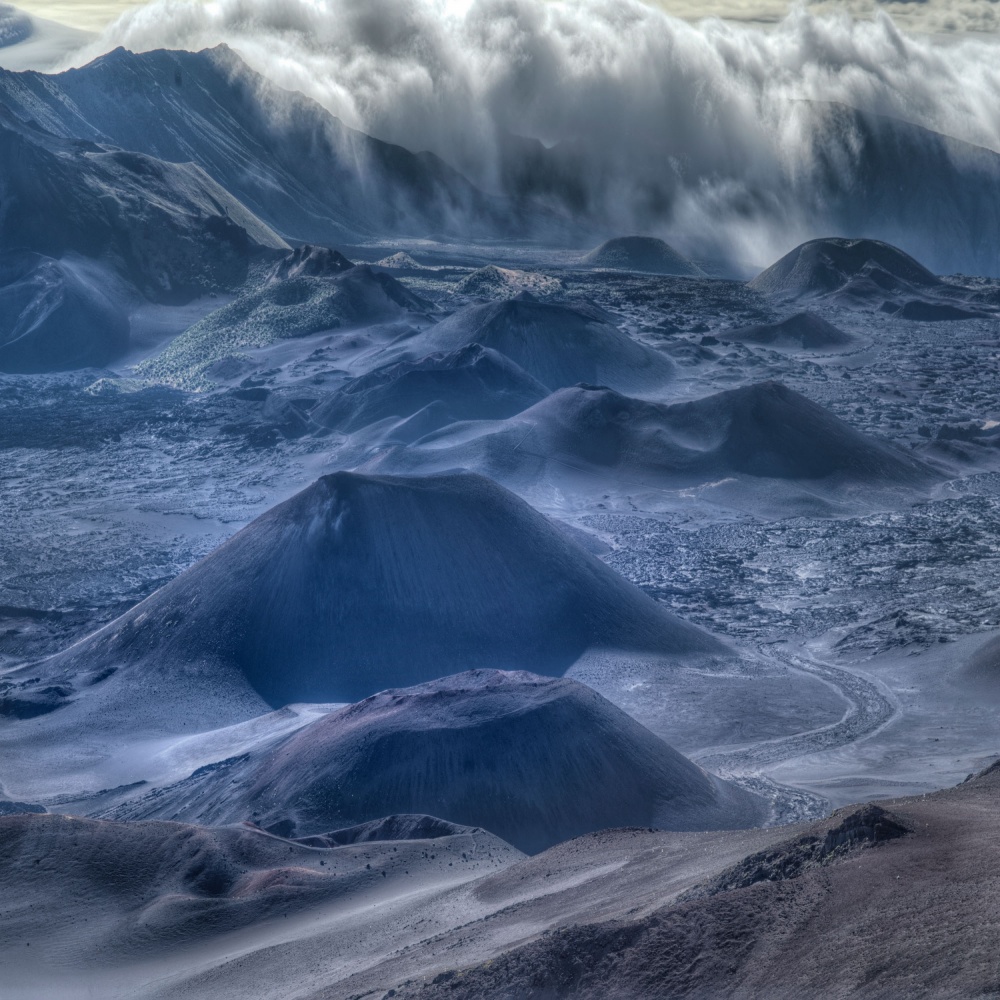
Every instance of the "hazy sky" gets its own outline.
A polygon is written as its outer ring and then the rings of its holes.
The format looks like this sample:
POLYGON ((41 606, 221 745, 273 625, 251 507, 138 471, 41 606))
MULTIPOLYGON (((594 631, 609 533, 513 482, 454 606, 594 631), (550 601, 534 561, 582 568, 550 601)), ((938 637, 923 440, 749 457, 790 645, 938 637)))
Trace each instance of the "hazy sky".
MULTIPOLYGON (((870 15, 876 6, 888 11, 902 26, 931 33, 976 32, 1000 32, 1000 0, 850 0, 807 0, 809 7, 818 11, 844 9, 859 15, 870 15)), ((14 4, 32 13, 81 28, 99 30, 123 11, 143 4, 134 0, 13 0, 14 4)), ((673 14, 690 19, 708 16, 718 16, 741 20, 773 21, 779 19, 789 8, 794 0, 649 0, 673 14)))
POLYGON ((36 15, 79 27, 98 31, 122 11, 139 4, 130 0, 12 0, 15 6, 36 15))

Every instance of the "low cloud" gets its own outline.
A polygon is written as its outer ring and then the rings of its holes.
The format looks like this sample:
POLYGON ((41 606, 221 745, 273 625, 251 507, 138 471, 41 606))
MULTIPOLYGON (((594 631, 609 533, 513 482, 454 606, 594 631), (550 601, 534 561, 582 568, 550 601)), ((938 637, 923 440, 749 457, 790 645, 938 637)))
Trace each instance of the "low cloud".
MULTIPOLYGON (((967 36, 945 41, 906 32, 881 8, 866 19, 799 8, 772 25, 708 19, 693 23, 638 0, 215 0, 155 0, 117 20, 86 57, 120 44, 136 50, 164 47, 197 49, 227 42, 253 67, 286 88, 305 92, 351 126, 414 149, 435 151, 486 188, 497 189, 503 178, 503 151, 511 134, 555 147, 573 164, 582 202, 616 228, 655 228, 650 220, 665 219, 675 240, 694 252, 728 245, 734 255, 763 261, 816 231, 818 206, 806 183, 819 167, 828 170, 844 157, 844 140, 828 149, 823 108, 832 102, 902 119, 990 148, 1000 148, 1000 52, 992 40, 967 36)), ((939 1, 882 5, 914 11, 928 23, 945 13, 939 1)))

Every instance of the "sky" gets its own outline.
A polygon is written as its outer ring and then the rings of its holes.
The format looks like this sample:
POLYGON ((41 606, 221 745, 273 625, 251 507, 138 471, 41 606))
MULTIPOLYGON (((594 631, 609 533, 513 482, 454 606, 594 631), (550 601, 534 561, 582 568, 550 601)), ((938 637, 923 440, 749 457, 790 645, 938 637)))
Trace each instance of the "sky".
MULTIPOLYGON (((870 16, 876 7, 886 11, 902 26, 912 30, 933 34, 1000 33, 1000 0, 812 0, 807 5, 818 14, 843 9, 858 16, 870 16)), ((88 30, 99 31, 128 9, 143 5, 135 0, 14 0, 16 6, 36 15, 88 30)), ((674 15, 692 20, 711 15, 735 20, 770 22, 779 20, 790 8, 793 0, 649 0, 674 15)))
POLYGON ((96 31, 101 29, 128 8, 141 5, 131 0, 14 0, 14 5, 32 14, 76 27, 96 31))

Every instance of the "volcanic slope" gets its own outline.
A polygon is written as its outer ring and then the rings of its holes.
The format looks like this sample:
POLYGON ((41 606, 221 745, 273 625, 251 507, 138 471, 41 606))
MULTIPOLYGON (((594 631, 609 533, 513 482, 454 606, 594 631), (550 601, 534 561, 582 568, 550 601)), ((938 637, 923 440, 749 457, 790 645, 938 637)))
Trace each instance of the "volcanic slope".
MULTIPOLYGON (((192 947, 224 957, 238 932, 252 951, 256 933, 269 926, 287 931, 302 915, 324 918, 333 925, 324 929, 349 950, 365 946, 350 929, 360 900, 376 906, 387 897, 414 895, 425 906, 429 898, 522 861, 524 855, 488 832, 432 821, 424 823, 425 836, 337 845, 335 832, 330 843, 288 841, 249 827, 208 829, 173 823, 113 823, 47 814, 34 822, 28 816, 0 817, 0 914, 0 957, 4 970, 3 996, 84 997, 103 980, 105 997, 149 995, 173 959, 184 965, 192 947), (37 924, 39 907, 46 913, 46 927, 37 924), (44 981, 48 988, 38 995, 29 991, 44 981), (127 971, 136 964, 144 969, 134 974, 127 971)), ((241 982, 242 995, 258 995, 252 984, 241 982)), ((402 833, 399 823, 388 823, 391 832, 402 833)))
POLYGON ((250 260, 263 253, 288 248, 284 241, 196 165, 167 163, 143 154, 55 136, 35 124, 22 122, 0 105, 0 174, 4 178, 5 208, 0 220, 0 249, 27 249, 57 259, 70 252, 109 263, 147 298, 161 302, 183 302, 210 291, 236 288, 246 280, 250 260))
POLYGON ((674 371, 672 361, 650 348, 639 344, 617 328, 601 311, 522 299, 466 306, 414 338, 400 341, 386 349, 386 359, 415 360, 432 353, 453 351, 477 343, 502 353, 551 390, 582 382, 606 384, 621 391, 654 390, 670 380, 674 371))
POLYGON ((813 998, 842 997, 964 997, 996 995, 999 913, 996 894, 998 850, 994 832, 1000 813, 1000 769, 996 766, 957 787, 925 796, 846 808, 789 838, 781 829, 772 844, 708 878, 669 905, 641 919, 569 927, 456 975, 439 972, 424 985, 396 990, 406 1000, 495 998, 499 1000, 536 1000, 569 997, 609 1000, 665 1000, 669 998, 813 998))
POLYGON ((581 385, 559 391, 507 421, 485 425, 460 424, 424 438, 411 449, 386 453, 378 467, 388 469, 466 467, 491 476, 515 488, 524 488, 540 478, 563 478, 589 472, 602 490, 611 474, 635 486, 674 488, 737 476, 790 481, 821 481, 831 486, 914 487, 931 484, 937 473, 886 442, 862 434, 830 412, 780 383, 764 382, 719 393, 686 403, 658 404, 627 397, 605 387, 581 385))
POLYGON ((47 815, 0 817, 0 955, 6 987, 19 995, 81 1000, 96 995, 116 1000, 153 993, 164 1000, 208 996, 216 1000, 268 1000, 276 996, 395 996, 413 1000, 530 1000, 570 996, 636 1000, 719 997, 827 998, 833 981, 840 996, 990 996, 996 983, 999 778, 997 767, 949 791, 843 809, 811 826, 701 832, 663 832, 633 827, 586 835, 527 858, 483 831, 443 829, 436 839, 366 842, 330 849, 338 834, 290 842, 246 827, 213 829, 161 822, 115 823, 47 815), (227 930, 242 930, 238 952, 227 930))
POLYGON ((0 713, 24 718, 62 708, 56 715, 116 733, 149 730, 173 732, 226 725, 293 702, 350 702, 390 686, 405 686, 469 668, 522 668, 559 676, 589 649, 644 651, 669 655, 726 654, 728 646, 675 617, 584 550, 533 509, 495 483, 473 474, 398 479, 336 472, 257 518, 220 548, 111 624, 47 661, 6 676, 0 698, 0 713))
POLYGON ((416 415, 422 433, 462 420, 498 420, 514 415, 543 399, 547 393, 546 388, 502 354, 476 344, 445 354, 435 354, 414 362, 405 361, 393 363, 352 380, 316 409, 310 416, 320 425, 348 432, 391 418, 401 419, 416 415))
POLYGON ((159 789, 113 813, 120 818, 170 818, 215 825, 249 820, 283 836, 311 836, 332 828, 360 824, 390 813, 432 813, 457 824, 485 827, 525 852, 534 853, 583 833, 624 824, 669 829, 715 829, 759 825, 769 813, 763 800, 703 771, 591 689, 573 680, 544 678, 525 672, 472 671, 409 688, 386 691, 309 724, 276 745, 193 776, 171 788, 159 789))
POLYGON ((629 236, 610 239, 582 257, 581 264, 594 268, 678 276, 704 276, 704 272, 663 240, 653 237, 629 236))
POLYGON ((414 153, 349 128, 303 94, 285 91, 251 70, 234 51, 221 46, 200 52, 155 50, 138 54, 119 48, 83 67, 56 74, 0 72, 0 95, 11 112, 60 136, 113 144, 173 163, 194 163, 270 225, 290 238, 317 243, 340 243, 395 233, 424 234, 445 229, 458 216, 464 225, 495 233, 523 227, 530 217, 519 218, 516 207, 505 199, 487 196, 433 153, 414 153))
POLYGON ((302 338, 325 331, 357 328, 382 323, 404 322, 412 314, 424 315, 434 305, 411 292, 392 276, 373 270, 366 265, 345 267, 335 258, 324 265, 316 253, 306 260, 297 252, 277 263, 270 279, 205 317, 169 343, 159 355, 138 365, 135 372, 143 378, 187 389, 207 389, 213 385, 211 368, 226 358, 285 340, 302 338), (315 275, 309 272, 326 268, 326 273, 315 275))
POLYGON ((115 284, 108 275, 25 251, 0 252, 0 372, 39 373, 105 365, 125 351, 129 341, 129 320, 120 303, 104 291, 115 284))
POLYGON ((817 126, 823 149, 800 179, 800 190, 826 204, 826 232, 875 234, 928 263, 936 274, 996 274, 996 249, 990 234, 997 231, 1000 213, 995 194, 1000 176, 1000 158, 995 150, 971 144, 900 119, 832 102, 812 102, 812 112, 820 112, 826 120, 817 126))

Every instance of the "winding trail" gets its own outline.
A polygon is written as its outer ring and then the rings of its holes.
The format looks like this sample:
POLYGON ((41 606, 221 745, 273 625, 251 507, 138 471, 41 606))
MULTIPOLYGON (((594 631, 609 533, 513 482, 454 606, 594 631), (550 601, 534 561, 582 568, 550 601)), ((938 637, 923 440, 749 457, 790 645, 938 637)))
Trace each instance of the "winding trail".
POLYGON ((898 710, 887 693, 873 682, 852 672, 798 656, 777 653, 771 649, 770 655, 775 656, 797 671, 815 676, 838 690, 848 703, 848 709, 838 722, 812 730, 770 740, 722 749, 698 755, 699 763, 711 769, 720 769, 733 773, 759 771, 797 757, 838 748, 874 733, 894 717, 898 710))
POLYGON ((796 655, 783 654, 772 649, 770 653, 794 670, 814 676, 836 689, 849 704, 844 716, 836 723, 784 737, 737 746, 730 746, 697 754, 697 762, 710 770, 730 776, 744 786, 771 797, 775 805, 774 823, 793 822, 824 814, 829 806, 823 798, 805 790, 777 784, 762 773, 771 767, 797 757, 834 750, 874 734, 899 712, 890 695, 873 681, 846 670, 796 655))

